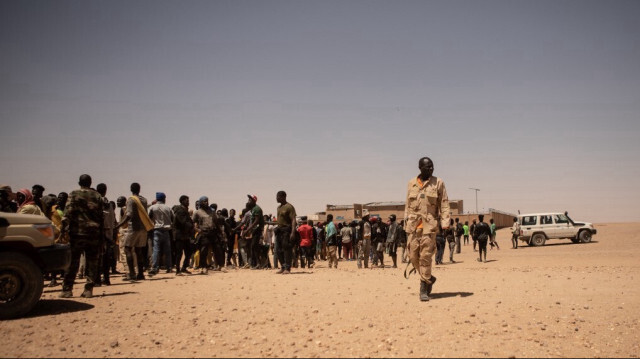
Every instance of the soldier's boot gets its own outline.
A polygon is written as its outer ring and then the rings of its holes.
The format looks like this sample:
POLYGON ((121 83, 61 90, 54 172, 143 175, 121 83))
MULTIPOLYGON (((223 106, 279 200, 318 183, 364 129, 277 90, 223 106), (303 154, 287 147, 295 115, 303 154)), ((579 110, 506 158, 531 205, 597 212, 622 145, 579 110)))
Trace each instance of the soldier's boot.
POLYGON ((81 297, 88 298, 92 298, 93 296, 92 289, 86 288, 81 295, 81 297))
POLYGON ((431 283, 429 284, 427 284, 427 294, 431 294, 433 285, 433 283, 434 285, 437 279, 436 277, 432 275, 431 278, 431 283))
POLYGON ((71 298, 73 295, 71 288, 63 288, 63 290, 60 294, 59 297, 62 298, 71 298))
POLYGON ((421 281, 420 284, 420 291, 419 296, 421 301, 429 301, 430 298, 429 297, 427 291, 427 283, 423 281, 421 281))

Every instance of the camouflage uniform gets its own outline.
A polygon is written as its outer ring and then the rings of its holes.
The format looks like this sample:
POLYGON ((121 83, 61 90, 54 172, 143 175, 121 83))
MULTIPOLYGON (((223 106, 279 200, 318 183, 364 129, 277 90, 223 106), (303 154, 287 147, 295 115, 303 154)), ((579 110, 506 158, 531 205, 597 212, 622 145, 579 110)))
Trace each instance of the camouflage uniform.
POLYGON ((84 251, 86 259, 87 272, 85 290, 92 290, 94 285, 94 279, 97 278, 98 264, 98 258, 102 236, 104 220, 103 217, 103 200, 99 193, 90 189, 83 188, 71 192, 64 214, 64 221, 69 223, 69 232, 70 244, 72 255, 71 263, 65 275, 63 285, 63 291, 71 291, 78 271, 80 256, 84 251))
POLYGON ((432 175, 421 187, 417 177, 410 180, 408 186, 405 213, 405 229, 407 236, 407 248, 409 252, 409 259, 420 276, 422 281, 432 285, 431 267, 436 245, 435 237, 438 226, 438 218, 440 219, 443 227, 449 227, 450 211, 447 194, 443 180, 432 175))

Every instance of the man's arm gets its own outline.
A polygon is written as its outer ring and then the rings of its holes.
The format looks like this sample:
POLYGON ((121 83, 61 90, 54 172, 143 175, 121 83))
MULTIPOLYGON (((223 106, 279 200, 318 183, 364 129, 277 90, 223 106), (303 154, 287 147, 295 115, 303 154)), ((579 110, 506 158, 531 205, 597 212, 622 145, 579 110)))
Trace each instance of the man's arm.
POLYGON ((296 232, 295 230, 296 226, 296 213, 292 206, 292 213, 291 218, 292 216, 291 225, 292 230, 290 236, 291 241, 294 241, 296 232))
POLYGON ((439 213, 441 221, 441 225, 443 229, 448 229, 450 226, 450 207, 447 193, 446 188, 444 182, 441 182, 441 186, 439 196, 440 201, 439 205, 440 213, 439 213))
POLYGON ((118 229, 126 223, 131 220, 131 218, 129 212, 129 208, 130 204, 129 203, 130 199, 128 199, 126 204, 125 207, 125 214, 121 219, 120 223, 118 223, 115 229, 118 229))

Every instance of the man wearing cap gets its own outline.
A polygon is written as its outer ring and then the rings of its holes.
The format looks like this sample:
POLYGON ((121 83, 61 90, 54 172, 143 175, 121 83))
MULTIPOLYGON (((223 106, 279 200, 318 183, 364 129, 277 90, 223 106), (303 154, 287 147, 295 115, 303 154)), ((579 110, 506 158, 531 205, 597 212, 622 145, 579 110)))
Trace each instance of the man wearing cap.
POLYGON ((166 196, 163 192, 156 192, 156 203, 149 208, 148 212, 150 219, 154 221, 153 238, 152 267, 148 274, 152 276, 159 272, 160 252, 163 253, 166 259, 166 272, 171 274, 172 270, 171 239, 172 224, 174 220, 174 214, 170 207, 165 204, 166 196))
POLYGON ((449 228, 450 216, 450 208, 444 182, 439 178, 432 176, 434 168, 432 160, 426 156, 419 160, 420 174, 409 181, 405 209, 405 228, 408 238, 408 248, 410 261, 420 276, 420 301, 428 301, 431 290, 436 279, 431 273, 432 260, 436 245, 435 238, 439 219, 443 229, 449 228))
POLYGON ((371 225, 369 222, 369 213, 368 209, 364 209, 362 218, 361 227, 362 239, 358 243, 358 258, 357 265, 360 269, 364 264, 364 268, 368 268, 369 256, 371 248, 371 225))
POLYGON ((199 258, 199 262, 200 274, 208 274, 208 258, 209 246, 214 243, 218 234, 218 222, 216 213, 210 208, 208 201, 208 197, 202 196, 199 200, 199 209, 194 213, 193 218, 194 226, 197 233, 197 237, 196 241, 200 251, 199 258))

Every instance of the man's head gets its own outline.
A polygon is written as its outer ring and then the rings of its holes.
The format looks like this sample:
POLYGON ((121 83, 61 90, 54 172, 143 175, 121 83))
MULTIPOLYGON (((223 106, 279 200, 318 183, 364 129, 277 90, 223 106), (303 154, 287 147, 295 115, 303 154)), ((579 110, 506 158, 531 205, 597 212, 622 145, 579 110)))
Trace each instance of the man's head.
POLYGON ((517 222, 518 220, 517 216, 516 218, 515 216, 513 219, 513 222, 517 222))
POLYGON ((86 188, 90 188, 91 186, 92 180, 91 176, 87 174, 84 174, 79 177, 79 181, 78 183, 80 187, 86 188))
POLYGON ((396 216, 395 214, 391 214, 389 217, 390 222, 395 222, 396 220, 396 216))
POLYGON ((35 198, 42 198, 45 189, 42 185, 36 184, 32 186, 32 196, 35 198))
POLYGON ((332 222, 333 220, 333 216, 332 214, 328 214, 327 217, 327 223, 332 222))
POLYGON ((459 222, 459 218, 455 218, 455 223, 458 224, 459 222))
POLYGON ((218 206, 217 203, 212 203, 210 206, 210 207, 213 211, 217 211, 218 206))
POLYGON ((494 222, 493 218, 491 218, 490 221, 491 224, 495 223, 494 222))
POLYGON ((31 191, 25 188, 23 188, 18 191, 16 195, 17 202, 20 206, 21 205, 26 202, 31 202, 33 201, 33 197, 31 191))
MULTIPOLYGON (((481 222, 483 222, 484 218, 484 215, 480 214, 479 216, 478 214, 478 220, 481 222)), ((475 224, 475 219, 474 222, 475 224)))
POLYGON ((277 202, 282 204, 286 203, 286 199, 287 195, 285 191, 278 191, 276 197, 277 202))
POLYGON ((207 208, 209 207, 208 198, 207 196, 201 196, 199 199, 198 203, 200 208, 207 208))
POLYGON ((257 202, 257 196, 248 194, 247 197, 248 197, 248 201, 246 205, 246 208, 249 209, 253 209, 255 206, 257 202))
POLYGON ((12 192, 12 190, 11 186, 7 185, 0 185, 0 196, 4 196, 2 197, 7 199, 5 200, 8 201, 15 200, 15 193, 12 192))
POLYGON ((227 218, 229 215, 229 213, 227 209, 226 208, 222 208, 220 211, 220 213, 223 217, 227 218))
POLYGON ((185 195, 181 195, 179 199, 179 203, 183 206, 187 208, 189 207, 189 197, 185 195))
POLYGON ((420 175, 423 179, 427 179, 430 178, 433 173, 434 169, 434 166, 432 160, 428 157, 424 157, 419 160, 419 169, 421 174, 420 175))
POLYGON ((236 213, 236 210, 234 209, 230 209, 229 211, 229 215, 231 218, 235 217, 236 213))
POLYGON ((449 225, 452 226, 454 224, 454 220, 452 219, 450 219, 449 225))
POLYGON ((156 192, 156 201, 164 203, 166 199, 166 197, 165 193, 161 192, 156 192))
POLYGON ((141 187, 139 183, 138 183, 135 182, 130 185, 130 191, 133 193, 131 194, 138 195, 140 193, 141 187))
POLYGON ((309 226, 313 227, 314 223, 313 224, 313 220, 308 220, 307 223, 309 226))
POLYGON ((57 204, 59 209, 64 209, 64 208, 66 205, 68 198, 68 194, 65 192, 60 192, 57 197, 57 204))
POLYGON ((476 219, 473 219, 472 223, 475 224, 476 224, 477 220, 476 222, 476 219))
POLYGON ((126 198, 123 196, 119 196, 116 201, 117 206, 120 208, 124 207, 126 204, 126 198))
POLYGON ((105 197, 107 192, 107 188, 106 184, 102 183, 100 183, 96 186, 96 190, 101 196, 105 197))

